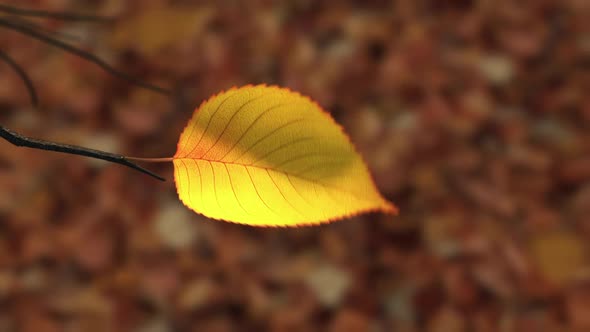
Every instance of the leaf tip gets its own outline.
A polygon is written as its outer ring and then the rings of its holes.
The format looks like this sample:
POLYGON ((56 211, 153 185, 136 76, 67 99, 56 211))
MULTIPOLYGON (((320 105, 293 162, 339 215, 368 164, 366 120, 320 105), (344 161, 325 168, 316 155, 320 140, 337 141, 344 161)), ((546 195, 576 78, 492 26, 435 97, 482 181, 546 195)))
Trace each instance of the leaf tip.
POLYGON ((381 208, 380 211, 386 214, 397 215, 399 214, 399 209, 392 203, 386 200, 385 199, 384 204, 381 208))

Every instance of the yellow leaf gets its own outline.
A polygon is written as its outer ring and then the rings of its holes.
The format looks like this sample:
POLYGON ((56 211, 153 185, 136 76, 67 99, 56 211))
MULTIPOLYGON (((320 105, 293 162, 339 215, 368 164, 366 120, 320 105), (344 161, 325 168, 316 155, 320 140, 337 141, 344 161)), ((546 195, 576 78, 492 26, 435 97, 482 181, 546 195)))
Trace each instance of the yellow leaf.
POLYGON ((136 49, 141 53, 150 56, 154 55, 159 51, 177 43, 185 43, 196 35, 201 32, 206 25, 213 13, 212 8, 202 7, 197 8, 187 7, 156 7, 143 10, 139 15, 121 21, 112 32, 110 40, 113 47, 117 48, 132 47, 136 49))
POLYGON ((577 235, 573 233, 564 231, 550 231, 537 234, 531 238, 529 245, 529 251, 534 262, 543 276, 547 278, 548 280, 557 284, 562 285, 574 277, 577 271, 582 267, 586 266, 587 259, 586 254, 587 248, 577 235))
POLYGON ((232 89, 214 96, 200 106, 182 133, 173 160, 177 190, 180 198, 187 207, 210 218, 257 226, 294 226, 321 223, 369 211, 396 212, 396 208, 379 194, 362 159, 342 130, 326 112, 308 98, 287 89, 259 85, 232 89))

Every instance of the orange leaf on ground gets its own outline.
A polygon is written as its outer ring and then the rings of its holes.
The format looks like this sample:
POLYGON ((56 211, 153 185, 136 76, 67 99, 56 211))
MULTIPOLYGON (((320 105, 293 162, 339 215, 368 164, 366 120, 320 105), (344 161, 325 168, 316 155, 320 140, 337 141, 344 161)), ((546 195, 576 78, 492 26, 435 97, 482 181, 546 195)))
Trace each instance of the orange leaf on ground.
POLYGON ((308 98, 287 89, 259 85, 232 89, 214 96, 200 106, 181 135, 176 153, 173 158, 176 185, 180 199, 191 209, 210 218, 257 226, 294 226, 326 222, 369 211, 396 212, 396 208, 379 194, 361 157, 356 151, 343 131, 326 112, 308 98))
POLYGON ((117 23, 109 40, 111 45, 116 49, 131 48, 144 55, 151 56, 155 56, 158 52, 177 45, 185 44, 188 39, 194 42, 194 38, 200 34, 204 29, 214 13, 212 9, 207 7, 185 7, 155 6, 154 8, 143 10, 138 15, 122 20, 117 23))

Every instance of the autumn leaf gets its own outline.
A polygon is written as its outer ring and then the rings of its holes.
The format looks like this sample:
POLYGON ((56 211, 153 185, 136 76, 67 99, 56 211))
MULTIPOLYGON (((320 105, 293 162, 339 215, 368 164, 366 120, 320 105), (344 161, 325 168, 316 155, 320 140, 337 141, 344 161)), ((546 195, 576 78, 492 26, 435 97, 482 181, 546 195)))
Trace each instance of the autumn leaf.
POLYGON ((534 264, 538 267, 539 271, 546 279, 559 285, 562 285, 572 280, 575 275, 582 267, 586 266, 587 258, 586 254, 587 248, 584 242, 580 241, 579 237, 575 233, 564 231, 547 231, 534 234, 531 238, 528 244, 528 250, 534 264))
POLYGON ((159 51, 177 43, 186 43, 187 40, 191 40, 202 31, 206 24, 212 16, 213 12, 211 8, 203 7, 194 8, 192 7, 173 7, 167 6, 159 7, 158 6, 143 11, 138 15, 122 21, 116 26, 110 38, 111 45, 115 48, 128 48, 130 45, 141 53, 150 56, 154 56, 159 51))
POLYGON ((259 85, 232 89, 214 96, 202 104, 194 114, 180 137, 177 151, 173 158, 175 180, 179 197, 187 207, 210 218, 257 226, 292 226, 321 223, 369 211, 396 212, 395 207, 381 196, 375 187, 365 164, 343 131, 326 112, 308 98, 287 89, 259 85))

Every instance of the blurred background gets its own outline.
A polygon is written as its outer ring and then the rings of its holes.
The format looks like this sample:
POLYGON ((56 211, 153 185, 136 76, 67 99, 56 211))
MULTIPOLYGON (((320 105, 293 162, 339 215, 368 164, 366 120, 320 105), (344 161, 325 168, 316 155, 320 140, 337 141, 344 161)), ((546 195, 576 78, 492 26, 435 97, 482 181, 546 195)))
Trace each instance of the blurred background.
POLYGON ((20 148, 0 140, 0 331, 136 331, 140 332, 211 331, 335 331, 465 332, 590 331, 590 215, 590 3, 586 0, 414 0, 300 1, 17 0, 2 3, 41 10, 72 11, 117 17, 115 22, 101 23, 32 19, 54 37, 73 43, 137 78, 179 91, 174 97, 166 97, 110 76, 94 64, 5 28, 0 31, 0 47, 28 72, 39 93, 40 109, 33 109, 23 83, 9 66, 0 63, 0 124, 26 135, 134 156, 165 157, 173 155, 180 132, 200 102, 216 92, 249 83, 277 84, 295 89, 315 99, 343 125, 366 160, 381 192, 401 209, 398 217, 370 214, 321 226, 290 229, 262 229, 211 221, 186 209, 176 197, 171 164, 145 165, 168 179, 163 183, 127 168, 81 157, 20 148))

